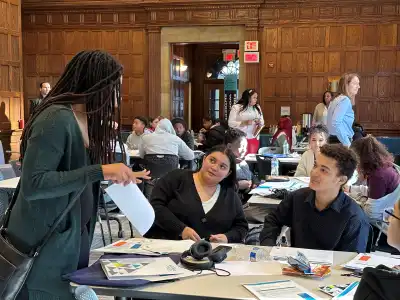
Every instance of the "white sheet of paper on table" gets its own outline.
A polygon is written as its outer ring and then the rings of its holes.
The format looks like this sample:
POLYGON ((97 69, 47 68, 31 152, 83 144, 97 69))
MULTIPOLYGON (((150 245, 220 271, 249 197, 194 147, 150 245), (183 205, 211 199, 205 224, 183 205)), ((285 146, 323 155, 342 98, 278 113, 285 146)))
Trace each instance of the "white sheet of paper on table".
POLYGON ((316 250, 310 249, 295 248, 287 247, 273 247, 270 252, 270 256, 277 260, 281 260, 286 261, 288 256, 296 257, 298 251, 303 253, 306 256, 310 263, 314 264, 333 265, 333 259, 334 255, 333 251, 316 250))
POLYGON ((310 292, 306 289, 295 282, 290 280, 277 280, 279 281, 263 282, 251 284, 244 284, 243 286, 256 296, 259 300, 280 299, 304 299, 315 300, 319 298, 310 292))
POLYGON ((124 186, 120 184, 114 184, 109 187, 105 190, 106 192, 118 207, 126 216, 131 223, 134 228, 143 236, 151 227, 153 223, 155 218, 155 214, 153 209, 149 202, 145 197, 136 184, 130 183, 128 186, 124 186))
POLYGON ((231 276, 251 276, 260 275, 258 276, 267 275, 281 275, 282 271, 280 263, 276 262, 256 262, 258 263, 247 261, 225 261, 216 265, 216 268, 229 272, 231 276))

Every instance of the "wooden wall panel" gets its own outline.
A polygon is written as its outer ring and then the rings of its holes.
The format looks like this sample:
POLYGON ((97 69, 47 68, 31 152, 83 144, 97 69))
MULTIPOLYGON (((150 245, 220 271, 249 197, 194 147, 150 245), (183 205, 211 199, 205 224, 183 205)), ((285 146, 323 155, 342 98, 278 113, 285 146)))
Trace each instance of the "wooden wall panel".
MULTIPOLYGON (((263 0, 167 0, 163 1, 145 0, 108 0, 98 1, 84 0, 77 6, 75 0, 56 1, 52 0, 25 0, 23 19, 25 39, 31 43, 25 43, 24 63, 25 89, 32 96, 38 80, 45 79, 56 80, 62 59, 64 63, 78 50, 90 47, 103 47, 117 56, 121 56, 131 73, 128 77, 129 86, 124 88, 126 115, 147 112, 156 112, 160 105, 161 81, 158 77, 160 52, 156 49, 159 42, 157 31, 164 26, 178 26, 227 25, 246 26, 246 39, 259 39, 261 63, 246 67, 245 86, 260 88, 259 98, 268 123, 275 123, 279 116, 281 105, 290 105, 295 122, 299 119, 300 113, 313 111, 314 106, 320 101, 329 76, 339 76, 347 71, 360 72, 362 85, 356 108, 357 118, 372 132, 400 132, 400 118, 394 113, 400 104, 398 83, 400 74, 400 4, 398 0, 350 0, 335 2, 327 0, 300 1, 296 0, 277 1, 263 0), (46 63, 55 63, 49 68, 46 63)), ((201 95, 202 91, 193 86, 193 92, 201 95)), ((1 15, 3 11, 0 5, 0 27, 3 19, 1 15)), ((193 66, 202 68, 198 59, 193 66)))
POLYGON ((294 122, 298 122, 302 113, 312 113, 316 104, 321 101, 323 92, 328 88, 328 77, 341 75, 346 72, 358 72, 361 77, 361 88, 360 93, 356 98, 356 112, 357 120, 367 128, 374 129, 400 129, 400 125, 393 109, 400 100, 398 85, 399 71, 398 31, 400 27, 396 24, 324 24, 319 22, 306 25, 300 24, 270 25, 264 26, 261 36, 263 42, 262 63, 265 67, 261 69, 262 83, 262 106, 264 111, 271 108, 275 109, 274 113, 267 114, 274 118, 266 121, 272 124, 276 122, 279 117, 281 106, 290 106, 294 122))
POLYGON ((58 30, 50 28, 38 31, 28 30, 23 33, 24 49, 24 89, 26 96, 25 106, 29 105, 29 100, 37 97, 39 83, 43 81, 49 81, 52 86, 56 83, 63 71, 66 65, 77 52, 88 49, 103 49, 107 51, 117 58, 124 67, 124 73, 122 85, 122 123, 128 125, 132 124, 132 120, 135 115, 148 115, 145 84, 146 56, 146 35, 145 30, 141 29, 99 30, 80 30, 76 29, 58 30))
MULTIPOLYGON (((19 145, 18 139, 11 139, 12 136, 20 135, 20 130, 18 130, 18 120, 23 118, 23 113, 22 72, 21 29, 21 4, 20 0, 0 0, 0 139, 2 142, 4 150, 19 151, 19 145)), ((6 160, 10 158, 10 154, 6 154, 6 160)))

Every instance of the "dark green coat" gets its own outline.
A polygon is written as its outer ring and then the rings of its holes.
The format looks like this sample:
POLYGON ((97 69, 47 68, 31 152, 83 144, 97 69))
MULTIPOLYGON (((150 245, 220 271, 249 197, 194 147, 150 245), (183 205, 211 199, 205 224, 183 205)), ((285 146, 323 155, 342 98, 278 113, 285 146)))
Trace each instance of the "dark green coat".
MULTIPOLYGON (((99 183, 103 178, 101 165, 89 165, 80 129, 71 109, 65 106, 53 105, 42 112, 34 122, 29 140, 22 167, 22 174, 16 203, 10 217, 9 232, 11 242, 19 249, 25 252, 43 238, 55 220, 62 212, 75 195, 87 185, 95 183, 94 194, 95 203, 91 219, 90 238, 92 238, 96 219, 97 206, 99 197, 99 183)), ((69 291, 69 283, 62 280, 61 276, 77 269, 80 251, 81 213, 81 205, 78 201, 50 239, 39 255, 27 280, 27 287, 29 291, 29 300, 68 300, 73 299, 69 291)))

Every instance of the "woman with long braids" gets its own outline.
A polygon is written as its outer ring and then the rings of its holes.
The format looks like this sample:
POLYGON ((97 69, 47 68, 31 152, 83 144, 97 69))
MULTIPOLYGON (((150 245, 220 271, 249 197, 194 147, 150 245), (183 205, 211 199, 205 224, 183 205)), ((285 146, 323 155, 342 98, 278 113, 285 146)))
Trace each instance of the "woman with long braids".
POLYGON ((68 281, 63 281, 62 276, 88 265, 89 252, 94 230, 100 192, 100 180, 111 180, 117 183, 128 184, 138 178, 148 178, 148 172, 133 173, 126 165, 120 163, 112 164, 117 140, 120 144, 120 149, 124 152, 119 129, 115 130, 112 126, 115 122, 120 123, 120 93, 122 66, 109 54, 99 51, 82 51, 72 58, 57 84, 42 103, 36 108, 22 135, 21 148, 22 175, 16 193, 16 202, 11 212, 7 233, 8 240, 21 252, 29 253, 47 233, 54 222, 74 198, 79 197, 76 203, 55 231, 37 258, 18 299, 41 300, 72 300, 68 281))

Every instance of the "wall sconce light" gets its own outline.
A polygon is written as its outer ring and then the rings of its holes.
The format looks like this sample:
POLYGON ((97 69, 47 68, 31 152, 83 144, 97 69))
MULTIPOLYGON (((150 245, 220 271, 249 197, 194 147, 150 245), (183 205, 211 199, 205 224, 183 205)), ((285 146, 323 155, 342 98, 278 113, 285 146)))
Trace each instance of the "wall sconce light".
POLYGON ((213 75, 212 74, 211 72, 207 72, 206 75, 207 78, 209 78, 213 75))
POLYGON ((183 72, 187 71, 188 67, 187 65, 183 64, 182 66, 181 64, 180 70, 183 72))

